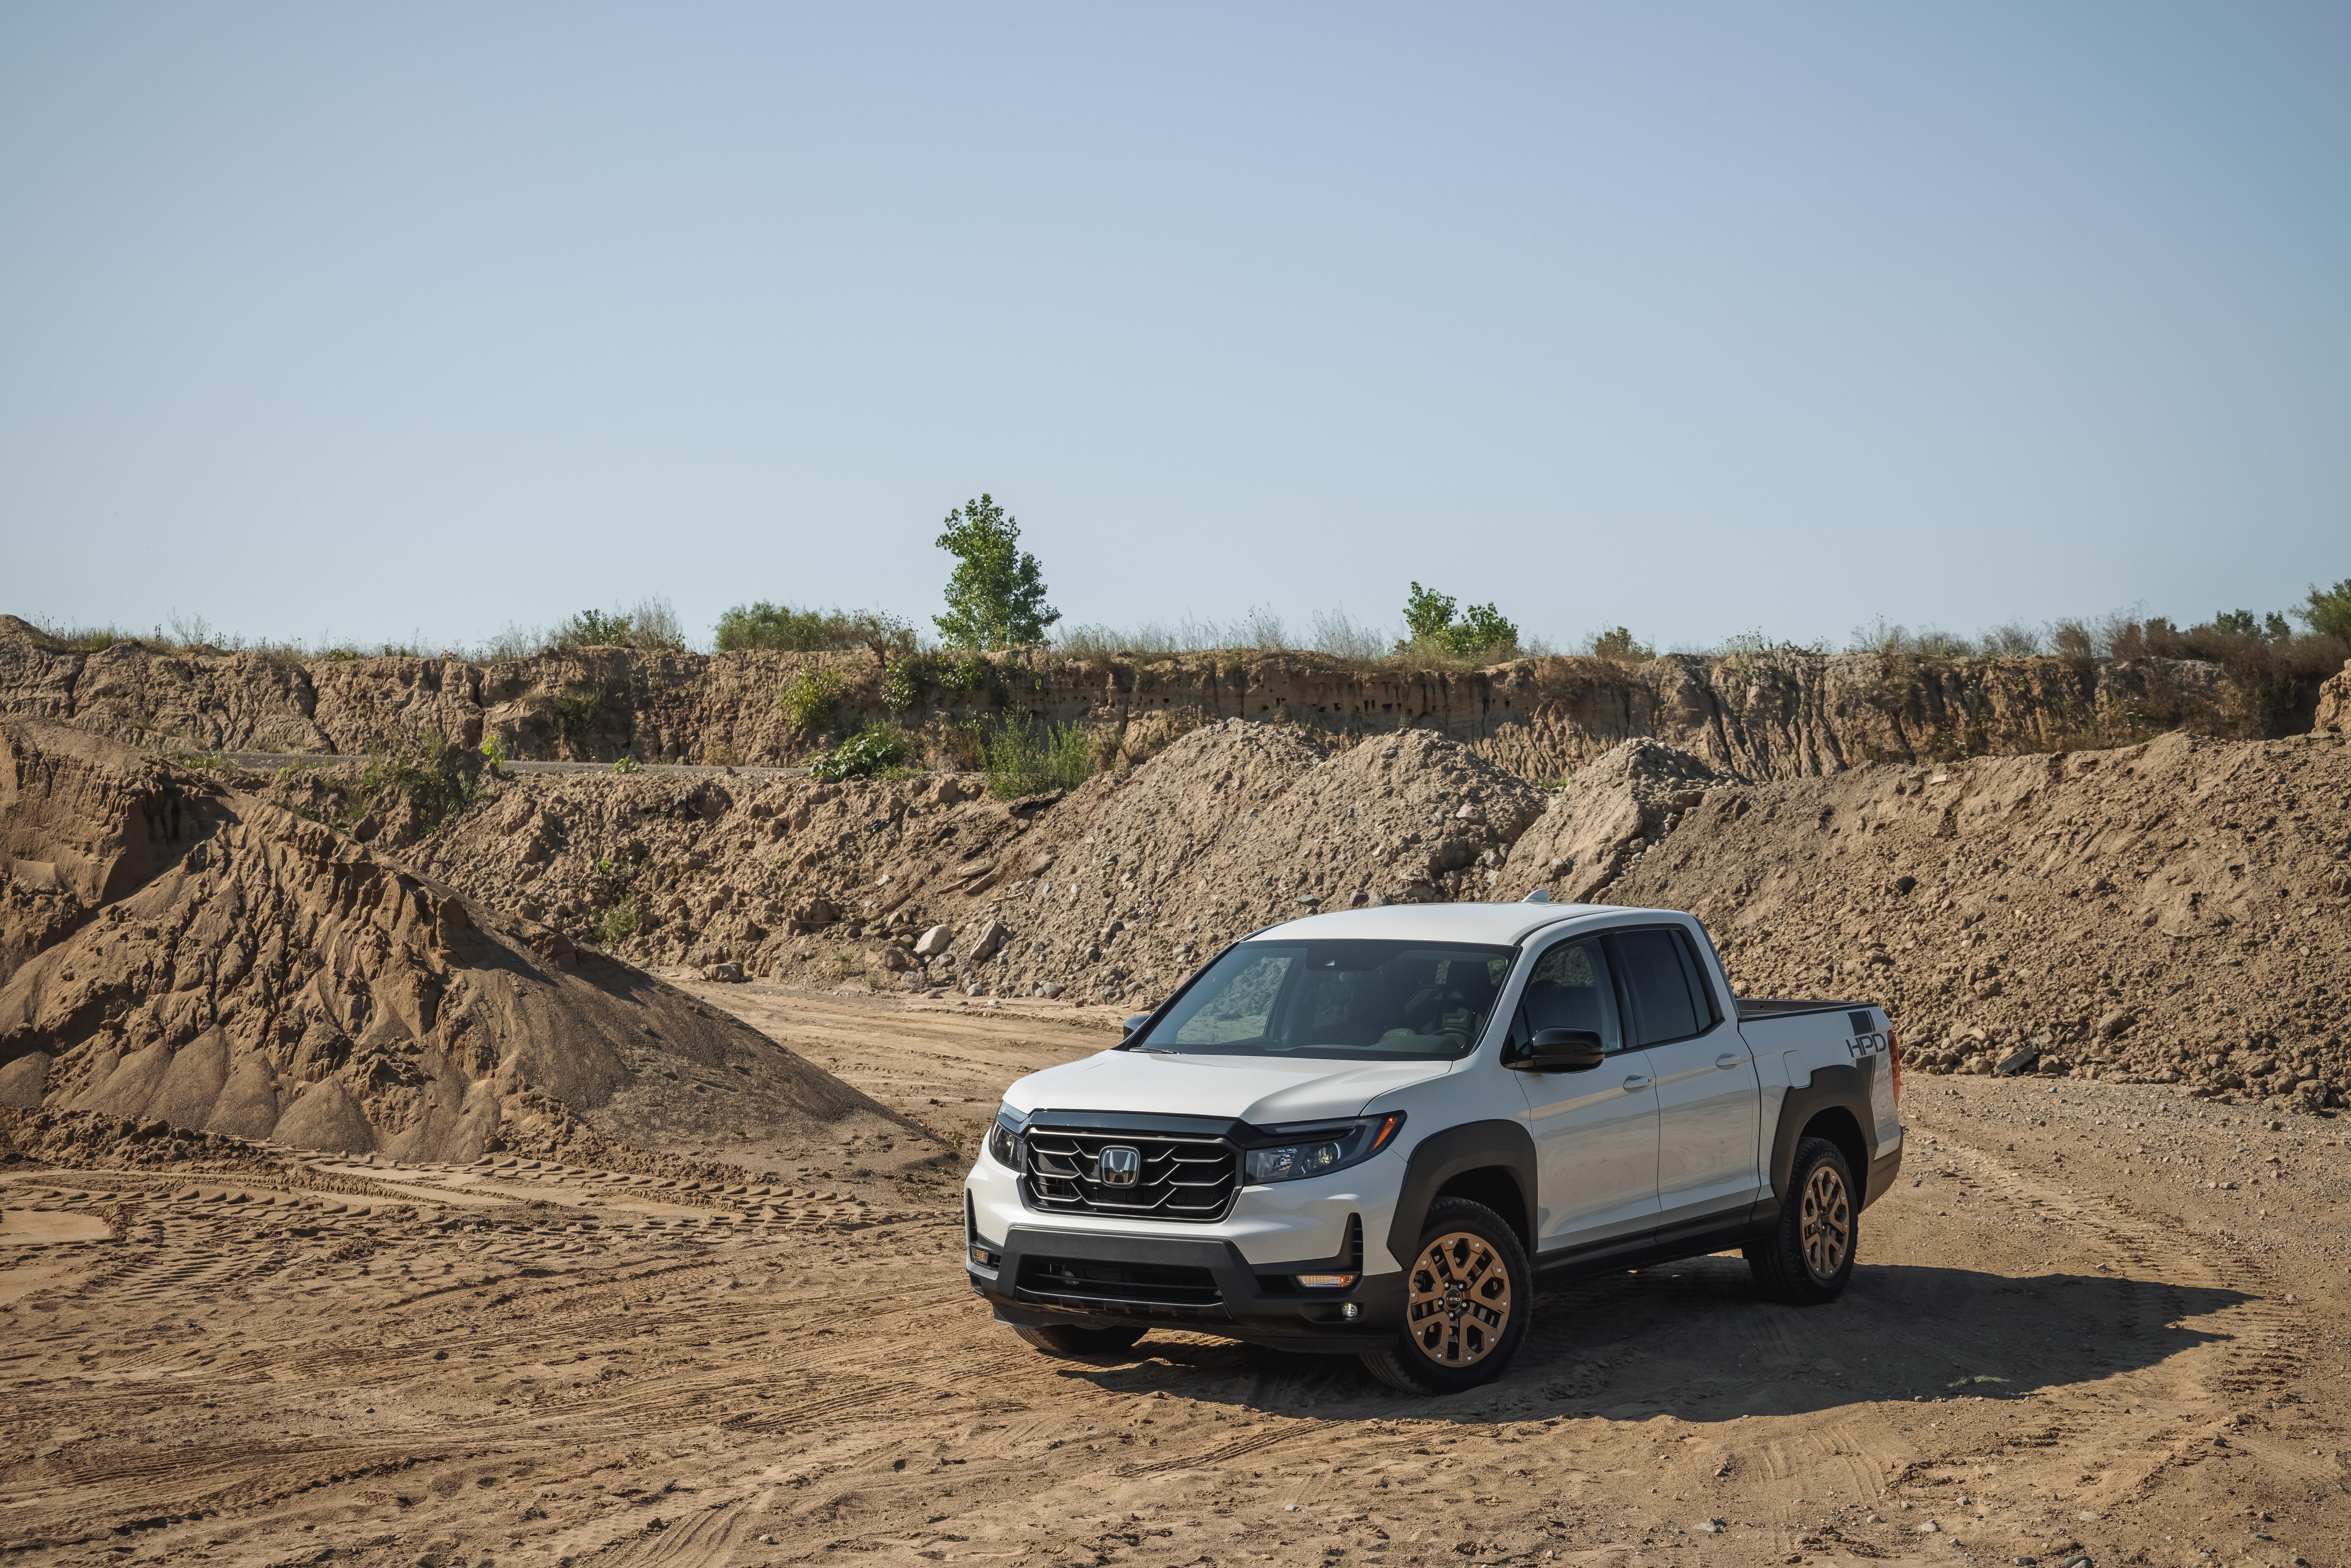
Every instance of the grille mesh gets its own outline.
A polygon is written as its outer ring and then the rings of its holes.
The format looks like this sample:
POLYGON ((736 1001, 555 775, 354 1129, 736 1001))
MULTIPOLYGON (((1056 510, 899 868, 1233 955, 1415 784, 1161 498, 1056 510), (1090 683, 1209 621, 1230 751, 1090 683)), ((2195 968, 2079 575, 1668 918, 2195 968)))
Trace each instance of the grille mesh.
POLYGON ((1081 1131, 1032 1127, 1026 1133, 1025 1185, 1030 1204, 1040 1210, 1202 1222, 1221 1219, 1230 1207, 1236 1186, 1237 1151, 1220 1139, 1154 1134, 1081 1131), (1133 1186, 1109 1186, 1101 1180, 1102 1150, 1113 1146, 1134 1147, 1141 1159, 1138 1179, 1133 1186))

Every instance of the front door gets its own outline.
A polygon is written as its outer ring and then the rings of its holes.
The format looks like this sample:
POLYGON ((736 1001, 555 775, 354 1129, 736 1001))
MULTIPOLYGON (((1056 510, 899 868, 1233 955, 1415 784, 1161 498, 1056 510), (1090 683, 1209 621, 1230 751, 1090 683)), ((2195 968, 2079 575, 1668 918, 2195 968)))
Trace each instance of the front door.
POLYGON ((1579 1072, 1517 1072, 1528 1099, 1528 1124, 1538 1157, 1538 1260, 1645 1235, 1657 1225, 1658 1098, 1645 1053, 1630 1049, 1602 941, 1591 937, 1560 942, 1537 958, 1512 1021, 1512 1036, 1521 1043, 1544 1028, 1586 1030, 1601 1035, 1607 1056, 1599 1069, 1579 1072))

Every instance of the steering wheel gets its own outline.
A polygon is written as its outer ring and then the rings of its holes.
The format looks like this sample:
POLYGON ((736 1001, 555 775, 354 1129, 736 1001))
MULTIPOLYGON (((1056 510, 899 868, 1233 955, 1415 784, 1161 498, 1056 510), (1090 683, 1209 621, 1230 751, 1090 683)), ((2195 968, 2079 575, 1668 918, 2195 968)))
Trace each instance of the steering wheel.
POLYGON ((1458 999, 1458 992, 1450 987, 1431 986, 1425 987, 1409 998, 1400 1010, 1402 1017, 1420 1034, 1430 1034, 1437 1031, 1429 1027, 1437 1020, 1448 1001, 1458 999))

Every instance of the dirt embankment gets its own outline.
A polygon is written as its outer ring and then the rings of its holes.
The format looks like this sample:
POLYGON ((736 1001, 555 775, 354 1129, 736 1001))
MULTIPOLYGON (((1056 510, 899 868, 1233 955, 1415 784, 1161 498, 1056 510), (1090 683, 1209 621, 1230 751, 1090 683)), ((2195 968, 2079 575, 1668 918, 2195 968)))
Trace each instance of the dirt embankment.
POLYGON ((1230 723, 1188 735, 1128 775, 1101 777, 1066 796, 1004 805, 958 777, 834 785, 596 778, 512 779, 410 852, 428 873, 586 936, 601 923, 613 946, 637 963, 738 967, 789 984, 1149 1005, 1221 945, 1280 918, 1368 903, 1552 897, 1691 909, 1709 922, 1743 994, 1853 995, 1888 1004, 1920 1069, 1982 1070, 2031 1048, 2042 1071, 2125 1076, 2314 1106, 2350 1095, 2351 740, 2327 735, 2262 743, 2211 743, 2177 735, 2133 748, 1930 767, 1878 765, 1824 779, 1753 784, 1654 741, 1627 744, 1548 792, 1437 737, 1416 733, 1329 752, 1307 732, 1230 723))
POLYGON ((937 1152, 922 1132, 744 1026, 642 973, 405 869, 320 824, 105 739, 54 724, 17 718, 0 727, 0 1104, 104 1113, 124 1128, 191 1128, 318 1149, 462 1161, 496 1147, 602 1151, 608 1140, 770 1166, 852 1136, 904 1160, 937 1152))
POLYGON ((1803 778, 1882 759, 1933 760, 2132 742, 2176 727, 2241 739, 2303 728, 2314 693, 2248 694, 2213 664, 2184 661, 1950 660, 1785 651, 1716 659, 1672 654, 1635 669, 1588 658, 1540 658, 1458 674, 1358 668, 1308 654, 1236 652, 1148 658, 1071 659, 1032 650, 967 663, 942 654, 915 659, 908 706, 887 705, 879 664, 870 654, 651 653, 605 648, 487 664, 405 658, 294 660, 262 653, 186 654, 124 642, 98 653, 63 648, 14 616, 0 616, 0 716, 43 716, 140 746, 354 755, 410 743, 428 729, 470 747, 495 733, 511 757, 754 765, 794 763, 860 722, 893 718, 914 729, 933 764, 970 762, 973 721, 1021 716, 1087 727, 1101 755, 1141 758, 1182 732, 1234 718, 1307 727, 1332 746, 1416 729, 1449 737, 1527 779, 1557 779, 1625 740, 1656 737, 1749 778, 1803 778), (805 730, 786 722, 777 693, 795 670, 812 664, 839 678, 841 695, 829 720, 805 730))
POLYGON ((2061 757, 1983 759, 1942 768, 1877 767, 1823 780, 1763 785, 1710 795, 1608 890, 1610 901, 1691 909, 1721 937, 1734 980, 1745 994, 1852 994, 1884 1000, 1898 1022, 1912 1067, 1986 1071, 2021 1051, 2038 1051, 2038 1071, 2189 1085, 2307 1107, 2351 1097, 2351 737, 2325 735, 2252 744, 2210 744, 2176 734, 2142 747, 2061 757))

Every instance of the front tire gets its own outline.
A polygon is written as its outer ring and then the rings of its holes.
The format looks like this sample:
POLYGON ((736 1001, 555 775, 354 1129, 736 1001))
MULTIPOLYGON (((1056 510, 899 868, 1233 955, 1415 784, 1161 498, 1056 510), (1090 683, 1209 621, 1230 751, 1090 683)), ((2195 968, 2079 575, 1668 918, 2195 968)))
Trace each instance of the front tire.
POLYGON ((1861 1198, 1844 1153, 1834 1144, 1821 1138, 1804 1138, 1798 1145, 1780 1217, 1770 1239, 1743 1249, 1759 1291, 1768 1299, 1800 1305, 1822 1304, 1837 1299, 1850 1280, 1858 1249, 1861 1198))
POLYGON ((1406 1267, 1406 1323, 1395 1341, 1380 1350, 1362 1354, 1361 1362, 1379 1381, 1405 1393, 1426 1396, 1452 1395, 1482 1385, 1503 1373, 1525 1336, 1532 1296, 1532 1272, 1516 1233, 1492 1209, 1467 1198, 1447 1197, 1431 1206, 1417 1249, 1406 1267))
POLYGON ((1038 1350, 1062 1358, 1081 1358, 1116 1354, 1127 1350, 1143 1338, 1146 1331, 1144 1327, 1083 1327, 1063 1323, 1040 1326, 1013 1326, 1017 1335, 1038 1350))

